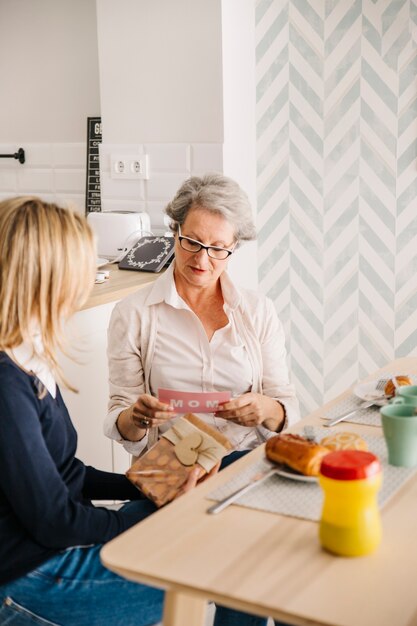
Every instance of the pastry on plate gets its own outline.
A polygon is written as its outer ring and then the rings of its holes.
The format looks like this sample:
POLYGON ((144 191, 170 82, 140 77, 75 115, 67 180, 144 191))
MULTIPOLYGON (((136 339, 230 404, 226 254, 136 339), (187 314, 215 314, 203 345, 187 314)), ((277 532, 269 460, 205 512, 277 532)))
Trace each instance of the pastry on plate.
POLYGON ((353 432, 341 431, 325 437, 320 442, 321 445, 326 447, 332 451, 343 450, 358 450, 367 451, 368 447, 366 442, 360 436, 353 432))
POLYGON ((295 434, 279 434, 267 440, 265 450, 268 459, 276 463, 283 463, 296 471, 308 476, 318 476, 322 458, 331 451, 322 445, 313 442, 295 434))
POLYGON ((395 376, 395 384, 393 379, 389 379, 386 384, 384 390, 385 395, 389 397, 394 396, 396 387, 401 386, 412 385, 412 381, 409 377, 405 375, 395 376))

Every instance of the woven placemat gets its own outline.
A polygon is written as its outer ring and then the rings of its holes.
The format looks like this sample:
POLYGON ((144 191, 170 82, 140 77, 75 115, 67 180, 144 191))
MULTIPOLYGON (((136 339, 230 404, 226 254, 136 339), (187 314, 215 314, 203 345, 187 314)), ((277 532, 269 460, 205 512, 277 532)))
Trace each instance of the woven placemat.
MULTIPOLYGON (((352 395, 345 398, 321 414, 320 418, 324 420, 332 420, 343 414, 360 408, 364 401, 364 400, 352 395)), ((373 406, 366 409, 363 409, 342 421, 372 426, 381 426, 380 407, 378 406, 373 406)), ((398 373, 388 373, 383 375, 388 379, 400 374, 398 373)), ((410 378, 415 385, 417 381, 416 376, 410 376, 410 378)))
MULTIPOLYGON (((320 520, 323 498, 322 491, 318 483, 296 481, 278 475, 274 475, 255 486, 238 500, 234 504, 251 508, 309 520, 316 521, 320 520)), ((378 456, 382 465, 383 477, 382 486, 378 496, 378 504, 381 509, 407 480, 417 472, 417 468, 407 468, 395 467, 388 464, 386 446, 383 438, 363 436, 367 443, 370 451, 378 456)), ((237 475, 229 482, 209 494, 206 498, 218 501, 222 500, 250 481, 255 474, 266 470, 272 466, 266 459, 262 459, 237 475)), ((317 440, 336 432, 336 429, 320 428, 314 428, 314 434, 317 440)))

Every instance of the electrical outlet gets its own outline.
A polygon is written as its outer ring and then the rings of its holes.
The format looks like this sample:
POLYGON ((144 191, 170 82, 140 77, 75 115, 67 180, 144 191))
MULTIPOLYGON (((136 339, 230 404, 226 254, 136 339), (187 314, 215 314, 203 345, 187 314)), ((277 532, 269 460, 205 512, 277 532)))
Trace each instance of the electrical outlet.
POLYGON ((148 155, 142 155, 138 157, 131 158, 129 162, 129 166, 130 174, 132 174, 132 177, 139 179, 149 179, 149 162, 148 155))
POLYGON ((149 162, 148 155, 122 155, 112 154, 110 158, 111 162, 111 166, 110 169, 112 178, 121 179, 134 179, 138 180, 143 179, 149 179, 149 162))
POLYGON ((126 170, 126 164, 125 160, 121 157, 117 157, 112 164, 112 173, 113 173, 117 176, 123 176, 126 170))
POLYGON ((128 164, 128 157, 121 155, 111 155, 111 165, 110 169, 111 173, 111 178, 125 178, 127 170, 128 164))
POLYGON ((136 159, 132 161, 131 160, 130 166, 132 173, 138 174, 142 174, 143 165, 141 160, 140 159, 136 159))

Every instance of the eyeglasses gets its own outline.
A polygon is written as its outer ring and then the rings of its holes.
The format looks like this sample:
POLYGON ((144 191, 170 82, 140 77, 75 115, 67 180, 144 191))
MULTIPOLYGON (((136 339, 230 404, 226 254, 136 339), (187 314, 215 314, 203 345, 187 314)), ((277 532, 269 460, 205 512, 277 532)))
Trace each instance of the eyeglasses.
POLYGON ((235 243, 232 249, 215 246, 207 246, 198 241, 181 235, 181 228, 179 224, 178 229, 178 237, 181 248, 191 253, 196 253, 203 249, 207 251, 208 256, 217 260, 224 260, 230 256, 234 251, 236 245, 235 243))

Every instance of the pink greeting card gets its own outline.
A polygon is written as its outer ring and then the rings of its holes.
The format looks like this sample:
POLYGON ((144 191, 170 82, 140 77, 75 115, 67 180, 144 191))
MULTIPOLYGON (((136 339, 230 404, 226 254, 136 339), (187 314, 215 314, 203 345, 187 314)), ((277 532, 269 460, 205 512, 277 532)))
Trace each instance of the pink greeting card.
POLYGON ((161 387, 158 391, 158 398, 160 401, 171 405, 176 413, 211 413, 216 411, 220 403, 227 402, 231 397, 230 391, 218 392, 187 392, 168 389, 161 387))

